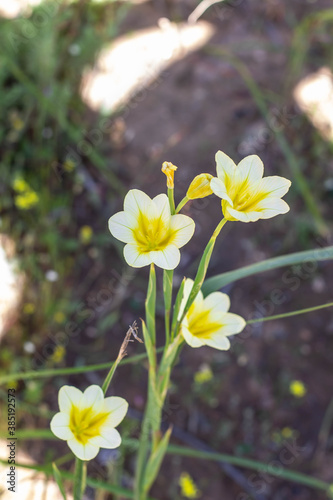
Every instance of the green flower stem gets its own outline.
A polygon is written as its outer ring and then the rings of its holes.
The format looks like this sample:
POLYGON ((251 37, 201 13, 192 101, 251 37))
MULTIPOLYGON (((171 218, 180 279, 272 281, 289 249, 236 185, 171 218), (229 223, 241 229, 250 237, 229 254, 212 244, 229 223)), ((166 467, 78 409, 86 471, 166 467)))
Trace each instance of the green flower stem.
POLYGON ((276 315, 249 320, 247 322, 248 325, 254 323, 267 321, 279 319, 293 316, 307 313, 326 308, 331 307, 333 307, 333 302, 329 303, 328 303, 299 310, 289 312, 276 315))
POLYGON ((174 188, 167 188, 168 196, 170 207, 171 215, 174 215, 175 213, 175 209, 174 192, 174 188))
POLYGON ((165 336, 166 340, 165 344, 168 345, 170 340, 170 322, 172 302, 172 298, 173 278, 174 270, 163 270, 163 291, 164 295, 165 317, 165 336))
POLYGON ((177 335, 180 325, 194 301, 201 288, 205 278, 211 257, 215 244, 217 237, 220 233, 223 227, 226 223, 227 219, 223 218, 219 223, 214 231, 212 236, 209 241, 205 249, 199 264, 198 270, 196 275, 192 289, 184 309, 181 319, 177 322, 176 326, 175 335, 177 335))
POLYGON ((87 466, 86 462, 83 461, 77 458, 76 459, 75 465, 74 488, 74 500, 81 500, 85 490, 86 486, 86 472, 87 466))
POLYGON ((145 303, 145 307, 146 323, 149 334, 153 345, 155 345, 156 341, 155 322, 156 295, 156 276, 154 264, 151 264, 150 269, 149 281, 148 286, 147 295, 145 303))
POLYGON ((180 202, 177 206, 175 212, 176 214, 180 212, 180 211, 186 204, 189 200, 189 199, 186 195, 180 202))
MULTIPOLYGON (((155 346, 156 340, 155 314, 156 308, 156 276, 154 264, 151 264, 147 295, 145 304, 146 324, 143 324, 143 329, 145 341, 145 346, 147 351, 149 362, 148 389, 147 401, 141 429, 137 459, 134 492, 134 496, 135 500, 143 500, 147 497, 144 492, 144 475, 149 447, 150 438, 150 434, 155 413, 159 406, 158 396, 156 390, 156 350, 155 346)), ((168 188, 168 195, 170 190, 168 188)))

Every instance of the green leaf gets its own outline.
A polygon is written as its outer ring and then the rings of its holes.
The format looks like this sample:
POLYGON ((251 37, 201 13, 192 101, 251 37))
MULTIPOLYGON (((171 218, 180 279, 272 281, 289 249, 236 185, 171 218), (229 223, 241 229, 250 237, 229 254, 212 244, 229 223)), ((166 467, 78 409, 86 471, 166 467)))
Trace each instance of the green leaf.
POLYGON ((55 463, 53 462, 52 464, 53 474, 56 482, 59 488, 61 494, 64 500, 66 500, 66 495, 64 487, 62 478, 59 470, 55 463))
POLYGON ((153 369, 155 372, 156 366, 156 352, 150 335, 146 326, 145 322, 142 319, 142 329, 145 346, 147 352, 149 364, 149 367, 153 369))
POLYGON ((155 450, 149 458, 145 472, 143 485, 143 489, 145 493, 147 493, 155 480, 161 466, 164 457, 166 453, 172 430, 171 426, 164 435, 162 439, 155 450))
POLYGON ((309 262, 317 262, 333 259, 333 246, 323 248, 293 253, 273 258, 238 269, 217 275, 206 280, 203 285, 202 290, 205 296, 220 289, 228 284, 249 276, 282 267, 309 262))
POLYGON ((172 301, 173 276, 174 271, 172 270, 163 270, 163 292, 164 296, 165 316, 165 326, 166 346, 169 342, 170 338, 170 320, 172 301))

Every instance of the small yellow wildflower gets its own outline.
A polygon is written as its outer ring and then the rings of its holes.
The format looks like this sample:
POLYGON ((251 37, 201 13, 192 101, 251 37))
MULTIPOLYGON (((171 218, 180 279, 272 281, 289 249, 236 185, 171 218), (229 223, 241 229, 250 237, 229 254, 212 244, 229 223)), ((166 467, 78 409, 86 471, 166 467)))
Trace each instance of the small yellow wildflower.
POLYGON ((301 398, 305 396, 306 392, 306 388, 302 381, 298 380, 293 380, 290 384, 289 389, 291 394, 297 398, 301 398))
POLYGON ((193 499, 199 498, 201 496, 201 492, 196 485, 192 478, 187 472, 183 472, 180 477, 179 480, 179 485, 181 489, 181 495, 186 498, 193 499))
POLYGON ((201 385, 209 381, 213 378, 213 373, 209 365, 205 363, 201 365, 199 369, 194 375, 194 380, 196 384, 201 385))
POLYGON ((194 232, 195 225, 193 220, 189 217, 184 215, 171 215, 169 201, 167 195, 161 194, 152 199, 142 191, 135 189, 128 191, 124 201, 124 211, 115 214, 109 220, 109 229, 112 235, 126 244, 124 248, 124 258, 131 267, 142 267, 153 263, 164 269, 170 270, 176 268, 180 260, 179 248, 183 247, 191 238, 194 232))
POLYGON ((54 315, 54 320, 55 322, 60 324, 64 322, 66 318, 65 314, 61 311, 57 311, 54 315))
POLYGON ((290 208, 285 201, 281 199, 289 190, 291 183, 289 180, 278 176, 263 177, 264 168, 261 159, 255 155, 248 156, 241 161, 237 166, 229 156, 219 150, 216 154, 217 172, 217 178, 213 178, 211 182, 211 187, 214 193, 222 199, 222 211, 226 219, 233 221, 237 220, 243 222, 254 222, 260 219, 268 219, 280 214, 284 214, 288 212, 290 208))
POLYGON ((294 433, 293 429, 292 429, 289 427, 284 427, 281 432, 282 436, 286 439, 290 439, 293 435, 294 433))
POLYGON ((193 199, 204 198, 214 193, 210 186, 210 183, 213 178, 212 174, 204 173, 196 176, 193 180, 190 185, 186 194, 188 199, 193 199))
POLYGON ((33 207, 39 202, 39 198, 36 192, 35 192, 31 190, 23 193, 15 197, 15 204, 17 208, 23 210, 27 210, 33 207))
POLYGON ((88 244, 91 240, 93 235, 93 231, 91 227, 87 225, 85 225, 80 228, 79 237, 80 241, 84 244, 88 244))
POLYGON ((83 394, 79 389, 72 386, 64 386, 60 389, 58 399, 60 411, 52 419, 50 426, 53 434, 60 439, 65 440, 75 456, 82 460, 90 460, 96 457, 100 448, 104 448, 113 449, 119 447, 121 443, 121 438, 118 432, 115 428, 123 419, 127 413, 128 403, 123 398, 117 397, 109 397, 105 398, 102 389, 96 385, 92 385, 86 389, 83 394))
MULTIPOLYGON (((221 350, 227 350, 231 347, 227 336, 239 333, 244 329, 246 322, 241 316, 228 312, 230 305, 230 300, 228 296, 221 292, 214 292, 204 298, 200 290, 181 324, 181 333, 188 344, 192 347, 196 348, 205 345, 221 350)), ((185 282, 183 299, 181 304, 178 318, 180 319, 193 286, 193 281, 188 278, 185 282)))
POLYGON ((23 306, 23 313, 29 315, 33 314, 35 311, 35 305, 32 303, 25 303, 23 306))
POLYGON ((165 161, 162 165, 162 171, 167 177, 167 186, 169 189, 173 189, 174 187, 174 173, 177 169, 179 167, 177 167, 170 162, 165 161))
POLYGON ((57 364, 62 362, 65 356, 66 352, 65 347, 61 345, 57 345, 52 354, 50 358, 51 362, 57 364))
POLYGON ((71 173, 74 169, 76 165, 76 164, 73 160, 69 159, 66 159, 63 165, 64 170, 69 173, 71 173))
POLYGON ((28 191, 31 191, 31 189, 28 183, 21 177, 16 177, 13 182, 13 188, 16 192, 21 193, 28 191))

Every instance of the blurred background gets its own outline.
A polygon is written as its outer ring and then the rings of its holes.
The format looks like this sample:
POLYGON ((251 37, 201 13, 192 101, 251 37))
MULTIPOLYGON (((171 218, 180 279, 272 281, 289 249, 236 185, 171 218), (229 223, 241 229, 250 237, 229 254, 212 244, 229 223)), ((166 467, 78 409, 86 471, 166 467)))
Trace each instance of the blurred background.
MULTIPOLYGON (((188 0, 107 1, 89 0, 0 0, 0 359, 1 373, 82 366, 114 360, 129 324, 143 316, 148 270, 128 269, 122 257, 122 244, 109 235, 107 219, 122 208, 123 198, 129 188, 140 188, 152 196, 165 191, 165 178, 160 169, 165 159, 178 166, 175 188, 176 202, 181 200, 194 176, 204 171, 215 175, 214 155, 219 148, 237 161, 249 154, 258 154, 265 163, 265 175, 283 175, 294 182, 286 199, 292 208, 287 215, 251 224, 229 223, 219 239, 209 270, 209 276, 279 255, 332 245, 333 181, 333 45, 332 40, 333 10, 331 0, 227 0, 223 2, 188 0)), ((224 353, 208 348, 184 349, 173 375, 164 421, 174 425, 174 442, 274 463, 333 482, 332 387, 333 315, 329 309, 302 316, 254 325, 233 341, 231 350, 224 353), (282 462, 283 450, 290 450, 289 463, 282 462)), ((326 494, 284 480, 210 462, 168 456, 151 495, 160 500, 188 498, 235 500, 323 500, 326 494), (194 492, 183 484, 186 472, 197 484, 194 492)), ((333 264, 310 262, 244 279, 223 289, 231 298, 231 311, 249 319, 257 314, 272 315, 332 301, 333 264)), ((65 382, 80 387, 102 382, 106 371, 7 383, 17 389, 18 429, 46 429, 57 406, 57 391, 65 382)), ((176 286, 185 274, 193 278, 200 255, 222 213, 217 197, 190 202, 183 211, 196 221, 196 235, 183 250, 181 263, 175 274, 176 286)), ((129 417, 122 425, 122 436, 136 437, 145 402, 147 372, 145 362, 121 367, 117 370, 110 393, 127 398, 130 405, 129 417)), ((90 475, 131 489, 136 455, 122 448, 101 451, 91 467, 90 475)), ((61 441, 21 440, 21 459, 45 464, 69 452, 61 441)), ((33 479, 28 499, 40 499, 45 486, 47 499, 58 498, 57 490, 33 479)), ((87 499, 123 498, 87 488, 87 499)), ((159 343, 163 342, 163 302, 158 301, 159 343)), ((142 346, 136 343, 129 346, 129 356, 143 352, 142 346)), ((0 388, 2 402, 7 399, 7 386, 0 388)), ((162 273, 158 273, 158 287, 162 286, 162 273)))

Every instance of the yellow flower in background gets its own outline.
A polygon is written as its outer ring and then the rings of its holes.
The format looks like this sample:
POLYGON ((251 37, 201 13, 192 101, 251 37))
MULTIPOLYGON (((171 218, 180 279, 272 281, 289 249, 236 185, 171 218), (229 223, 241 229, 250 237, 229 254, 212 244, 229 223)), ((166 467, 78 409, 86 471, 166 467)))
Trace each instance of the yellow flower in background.
POLYGON ((281 432, 281 435, 286 439, 290 439, 294 434, 294 430, 289 427, 284 427, 281 432))
POLYGON ((39 198, 37 194, 22 177, 16 177, 13 182, 13 188, 18 194, 15 198, 15 204, 17 208, 23 210, 27 210, 33 207, 39 202, 39 198))
POLYGON ((88 244, 91 240, 93 235, 93 231, 91 227, 87 225, 85 225, 80 228, 79 237, 80 241, 84 244, 88 244))
POLYGON ((17 192, 21 193, 23 192, 30 191, 31 189, 28 183, 21 177, 16 177, 13 182, 13 189, 17 192))
POLYGON ((127 244, 124 248, 124 258, 131 267, 142 267, 153 263, 164 269, 174 269, 180 261, 180 254, 179 249, 190 240, 194 232, 195 226, 194 222, 190 217, 178 214, 171 216, 168 197, 163 193, 152 199, 142 191, 134 189, 129 191, 124 200, 124 210, 112 216, 109 220, 109 230, 114 237, 127 244))
POLYGON ((64 358, 66 353, 65 347, 61 345, 57 345, 53 353, 50 358, 51 361, 56 364, 61 363, 61 360, 62 362, 64 358))
POLYGON ((61 311, 57 311, 54 315, 54 320, 55 322, 60 324, 64 322, 66 318, 65 314, 61 311))
POLYGON ((174 174, 178 167, 177 167, 170 162, 165 161, 162 165, 162 171, 167 177, 167 186, 169 189, 173 189, 174 187, 174 174))
POLYGON ((213 373, 209 365, 205 363, 201 365, 199 369, 194 375, 194 380, 196 384, 201 385, 212 380, 213 376, 213 373))
POLYGON ((297 380, 293 380, 290 384, 289 389, 291 394, 297 398, 301 398, 305 396, 306 392, 306 388, 302 381, 297 380))
POLYGON ((100 448, 104 448, 113 449, 119 447, 121 443, 121 436, 115 428, 123 419, 127 412, 128 404, 123 398, 117 397, 109 397, 105 398, 102 389, 96 385, 92 385, 86 389, 83 394, 79 389, 72 386, 64 386, 60 389, 58 398, 60 411, 52 418, 50 426, 52 431, 56 437, 66 441, 75 456, 82 460, 90 460, 96 457, 100 448))
POLYGON ((29 315, 33 314, 35 311, 35 305, 32 303, 25 303, 23 306, 23 313, 29 315))
POLYGON ((33 191, 27 191, 24 193, 16 196, 15 199, 15 204, 17 208, 23 210, 27 210, 33 207, 39 202, 39 198, 37 194, 33 191))
POLYGON ((214 193, 210 186, 210 183, 213 178, 212 174, 204 173, 196 176, 193 180, 190 185, 186 194, 188 199, 193 199, 204 198, 214 193))
POLYGON ((66 159, 63 165, 64 170, 69 173, 70 173, 75 169, 76 165, 76 164, 73 160, 69 159, 66 159))
MULTIPOLYGON (((198 294, 181 324, 181 333, 188 344, 192 347, 200 347, 205 345, 222 350, 227 350, 231 347, 227 336, 239 333, 244 329, 246 322, 241 316, 227 312, 230 306, 230 299, 226 294, 219 292, 215 292, 204 298, 200 290, 198 294)), ((179 313, 179 320, 182 315, 193 285, 193 280, 186 279, 184 289, 184 294, 179 313)))
POLYGON ((217 178, 213 178, 211 182, 211 187, 213 191, 218 197, 222 198, 222 209, 225 219, 233 221, 254 222, 260 219, 268 219, 280 214, 284 214, 288 212, 290 208, 286 202, 281 199, 289 190, 291 183, 289 180, 278 176, 272 176, 263 178, 263 173, 264 169, 263 164, 259 157, 255 155, 248 156, 241 161, 237 166, 229 156, 219 150, 216 154, 217 172, 217 178))
POLYGON ((180 477, 179 480, 179 484, 181 491, 181 495, 186 498, 193 499, 199 498, 201 496, 201 492, 200 491, 191 477, 187 472, 183 472, 180 477))

